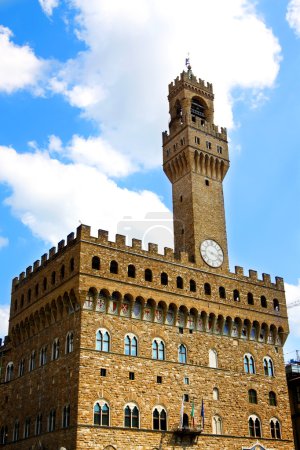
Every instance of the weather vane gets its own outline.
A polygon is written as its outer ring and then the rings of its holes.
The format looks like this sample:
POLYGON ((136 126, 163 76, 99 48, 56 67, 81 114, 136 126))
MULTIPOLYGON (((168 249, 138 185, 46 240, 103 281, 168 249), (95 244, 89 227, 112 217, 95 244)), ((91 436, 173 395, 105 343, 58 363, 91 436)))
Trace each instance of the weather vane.
POLYGON ((189 54, 188 52, 187 58, 185 60, 185 64, 188 70, 188 75, 190 79, 192 75, 192 67, 191 67, 189 54))

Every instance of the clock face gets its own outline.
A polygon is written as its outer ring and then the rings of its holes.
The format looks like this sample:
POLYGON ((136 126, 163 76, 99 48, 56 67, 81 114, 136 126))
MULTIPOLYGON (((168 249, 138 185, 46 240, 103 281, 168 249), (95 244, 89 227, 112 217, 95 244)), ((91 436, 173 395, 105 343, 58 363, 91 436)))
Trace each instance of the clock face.
POLYGON ((214 267, 219 267, 222 265, 224 258, 223 252, 219 244, 213 240, 209 239, 210 240, 205 240, 201 243, 200 248, 200 252, 203 259, 209 266, 214 267))

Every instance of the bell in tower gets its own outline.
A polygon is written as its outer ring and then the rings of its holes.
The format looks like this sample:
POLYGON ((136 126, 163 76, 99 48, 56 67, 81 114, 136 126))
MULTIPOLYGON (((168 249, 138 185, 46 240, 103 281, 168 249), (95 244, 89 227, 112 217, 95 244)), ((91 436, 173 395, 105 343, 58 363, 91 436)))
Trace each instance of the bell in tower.
POLYGON ((190 260, 196 262, 198 266, 224 271, 228 270, 228 256, 223 191, 223 180, 229 167, 227 133, 225 128, 220 129, 213 123, 214 111, 214 98, 212 85, 196 78, 189 67, 188 72, 183 72, 174 82, 169 85, 169 93, 168 97, 170 114, 169 133, 163 132, 163 164, 164 170, 172 184, 172 190, 174 221, 174 244, 176 254, 182 251, 188 252, 190 260))

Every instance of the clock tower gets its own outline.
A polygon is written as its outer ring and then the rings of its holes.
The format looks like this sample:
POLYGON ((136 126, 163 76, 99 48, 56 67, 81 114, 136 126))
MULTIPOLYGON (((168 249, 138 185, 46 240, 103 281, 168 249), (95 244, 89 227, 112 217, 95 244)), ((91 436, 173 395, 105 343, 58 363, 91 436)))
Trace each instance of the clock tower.
POLYGON ((214 98, 212 85, 196 78, 188 65, 188 72, 183 72, 169 86, 169 110, 170 114, 169 133, 163 132, 163 165, 164 171, 172 184, 172 196, 173 200, 175 253, 187 252, 191 261, 195 261, 199 267, 210 268, 219 271, 227 271, 229 266, 227 244, 223 191, 223 180, 229 167, 227 133, 225 128, 219 129, 214 123, 214 98))

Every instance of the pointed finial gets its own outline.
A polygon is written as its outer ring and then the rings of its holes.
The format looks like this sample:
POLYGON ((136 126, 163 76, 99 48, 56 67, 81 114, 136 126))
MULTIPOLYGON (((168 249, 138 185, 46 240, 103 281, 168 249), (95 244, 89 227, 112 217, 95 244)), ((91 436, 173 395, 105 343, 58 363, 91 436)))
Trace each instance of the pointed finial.
POLYGON ((185 61, 185 64, 188 70, 188 75, 190 79, 192 76, 192 66, 191 68, 189 53, 188 54, 188 55, 185 61))

